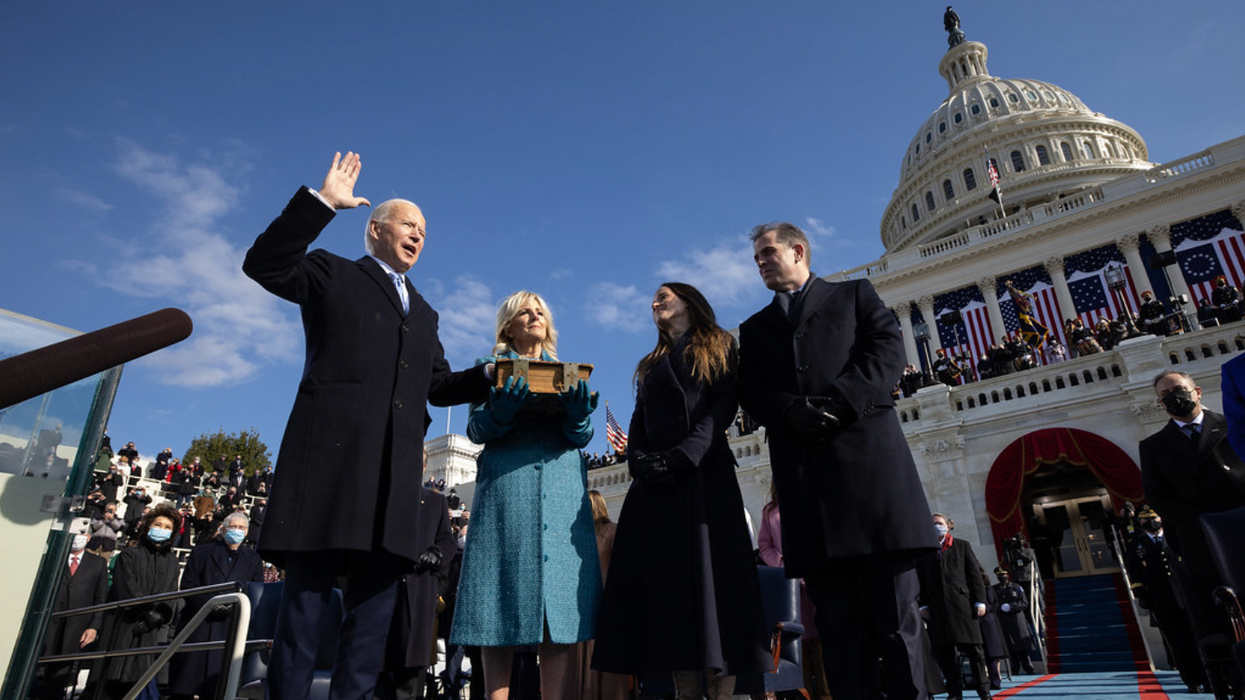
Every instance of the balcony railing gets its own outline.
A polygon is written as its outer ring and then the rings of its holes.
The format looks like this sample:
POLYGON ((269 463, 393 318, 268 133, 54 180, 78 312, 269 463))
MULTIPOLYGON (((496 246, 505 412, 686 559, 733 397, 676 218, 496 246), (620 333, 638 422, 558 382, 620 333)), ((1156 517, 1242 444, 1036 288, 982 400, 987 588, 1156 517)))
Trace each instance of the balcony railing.
MULTIPOLYGON (((1139 379, 1131 376, 1119 348, 1111 351, 1099 353, 950 388, 947 399, 955 411, 969 414, 1000 404, 1013 404, 1017 410, 1032 408, 1042 395, 1076 390, 1079 399, 1091 385, 1114 385, 1139 379)), ((1245 329, 1245 324, 1235 323, 1165 338, 1161 343, 1161 352, 1168 365, 1182 371, 1198 371, 1201 363, 1209 362, 1217 366, 1245 348, 1245 339, 1241 334, 1245 329)), ((917 423, 921 420, 921 406, 917 397, 901 399, 896 407, 902 424, 917 423)), ((1139 378, 1148 381, 1150 376, 1139 378)))

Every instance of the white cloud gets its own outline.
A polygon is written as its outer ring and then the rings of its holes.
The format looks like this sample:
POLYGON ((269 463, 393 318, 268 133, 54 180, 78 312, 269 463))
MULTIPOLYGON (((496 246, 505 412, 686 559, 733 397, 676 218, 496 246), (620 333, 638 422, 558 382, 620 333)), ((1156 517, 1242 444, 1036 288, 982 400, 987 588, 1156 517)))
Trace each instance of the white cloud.
POLYGON ((495 334, 496 312, 498 303, 488 285, 469 275, 464 275, 454 279, 449 286, 437 280, 429 280, 427 289, 422 291, 439 316, 438 334, 444 348, 446 356, 454 369, 462 369, 470 365, 477 358, 487 354, 491 351, 495 334))
POLYGON ((584 309, 585 316, 593 323, 609 330, 617 330, 629 333, 638 333, 651 328, 651 296, 641 292, 634 286, 624 286, 609 282, 599 282, 588 289, 584 309))
POLYGON ((719 305, 730 306, 741 302, 761 284, 753 261, 751 244, 745 236, 734 241, 706 251, 697 251, 685 254, 682 259, 661 262, 658 267, 657 276, 660 282, 681 282, 689 284, 699 289, 716 309, 719 305))
POLYGON ((57 194, 63 199, 70 203, 78 206, 89 211, 101 213, 112 210, 113 206, 109 204, 97 196, 87 193, 69 189, 60 189, 57 194))
POLYGON ((127 268, 145 271, 138 282, 131 276, 93 275, 102 285, 127 295, 166 300, 188 312, 196 326, 190 339, 147 358, 142 364, 155 370, 163 383, 196 387, 227 385, 246 379, 259 369, 258 359, 285 361, 297 360, 301 346, 301 329, 293 306, 269 294, 240 272, 244 251, 215 229, 218 220, 238 204, 238 189, 215 167, 198 163, 185 163, 175 155, 156 153, 130 141, 120 140, 117 173, 134 183, 162 207, 147 236, 138 243, 119 242, 118 258, 127 260, 127 268))
POLYGON ((836 229, 832 226, 827 225, 821 220, 811 217, 806 217, 805 221, 806 225, 807 233, 811 234, 810 240, 810 244, 815 244, 820 239, 829 239, 835 237, 837 233, 836 229))

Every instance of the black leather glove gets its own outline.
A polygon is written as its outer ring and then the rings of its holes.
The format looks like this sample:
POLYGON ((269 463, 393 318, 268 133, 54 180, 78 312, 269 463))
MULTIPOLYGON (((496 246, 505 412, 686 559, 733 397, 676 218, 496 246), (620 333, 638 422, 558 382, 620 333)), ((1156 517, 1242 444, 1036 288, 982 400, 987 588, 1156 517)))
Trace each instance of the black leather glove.
POLYGON ((673 483, 675 476, 673 466, 667 459, 667 452, 637 455, 629 459, 629 468, 633 478, 652 484, 660 484, 673 483))
POLYGON ((829 440, 840 426, 840 419, 828 409, 834 404, 831 399, 820 397, 795 397, 783 412, 783 421, 790 428, 802 436, 819 442, 829 440))
POLYGON ((165 623, 164 617, 157 611, 153 609, 145 611, 139 620, 132 625, 132 633, 136 636, 140 636, 158 628, 165 623))
POLYGON ((442 555, 439 549, 434 547, 430 547, 420 555, 416 565, 416 572, 435 571, 440 568, 442 560, 442 555))

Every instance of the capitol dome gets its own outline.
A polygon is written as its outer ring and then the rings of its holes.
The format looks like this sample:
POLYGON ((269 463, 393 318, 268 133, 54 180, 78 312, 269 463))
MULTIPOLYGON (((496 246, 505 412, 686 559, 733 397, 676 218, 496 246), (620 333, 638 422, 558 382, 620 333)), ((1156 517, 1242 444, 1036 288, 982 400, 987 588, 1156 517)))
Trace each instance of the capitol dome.
POLYGON ((949 95, 916 132, 904 155, 898 186, 881 220, 881 237, 888 254, 928 244, 1004 217, 999 204, 989 197, 991 189, 986 153, 994 160, 1007 216, 1037 205, 1048 204, 1132 172, 1151 169, 1146 146, 1140 135, 1127 125, 1090 110, 1078 97, 1053 84, 1037 80, 996 78, 987 72, 987 47, 981 42, 962 41, 948 49, 938 66, 949 87, 949 95))

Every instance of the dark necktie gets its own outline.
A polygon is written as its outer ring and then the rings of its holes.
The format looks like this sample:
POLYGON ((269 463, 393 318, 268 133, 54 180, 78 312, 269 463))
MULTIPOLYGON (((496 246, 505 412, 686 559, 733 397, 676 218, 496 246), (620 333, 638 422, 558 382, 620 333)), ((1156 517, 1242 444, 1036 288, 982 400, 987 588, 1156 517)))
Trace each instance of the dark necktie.
POLYGON ((1190 423, 1181 428, 1190 439, 1196 442, 1200 434, 1200 424, 1190 423))

